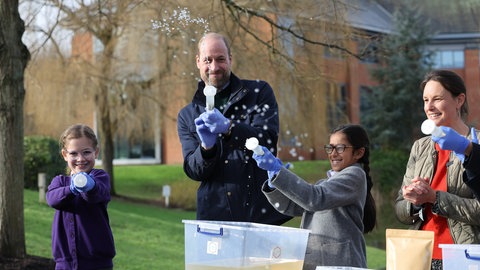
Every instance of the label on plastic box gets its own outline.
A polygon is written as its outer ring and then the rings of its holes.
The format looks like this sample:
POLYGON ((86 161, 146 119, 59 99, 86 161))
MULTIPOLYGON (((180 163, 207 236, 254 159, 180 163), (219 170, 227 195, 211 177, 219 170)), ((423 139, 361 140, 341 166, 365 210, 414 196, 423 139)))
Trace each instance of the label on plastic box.
POLYGON ((273 248, 271 252, 271 258, 279 258, 281 255, 281 248, 277 246, 278 247, 273 248))
POLYGON ((212 240, 208 241, 207 242, 207 254, 216 255, 218 255, 218 251, 221 247, 221 240, 218 238, 213 238, 212 240))

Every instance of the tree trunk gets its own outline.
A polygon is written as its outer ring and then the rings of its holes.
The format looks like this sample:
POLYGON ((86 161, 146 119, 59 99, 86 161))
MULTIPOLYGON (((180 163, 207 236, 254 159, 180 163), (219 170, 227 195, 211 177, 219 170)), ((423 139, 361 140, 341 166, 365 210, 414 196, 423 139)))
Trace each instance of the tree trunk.
MULTIPOLYGON (((110 182, 111 186, 110 191, 110 195, 116 195, 114 183, 113 165, 114 153, 114 146, 113 139, 115 127, 112 122, 110 110, 111 110, 110 101, 111 96, 110 91, 110 83, 107 79, 101 78, 99 82, 99 86, 96 92, 96 109, 98 113, 100 141, 100 146, 102 157, 102 167, 110 176, 110 182)), ((105 47, 100 62, 102 74, 106 75, 106 78, 112 78, 106 74, 110 74, 114 46, 110 43, 111 39, 107 41, 104 41, 105 47)))
POLYGON ((100 112, 99 130, 100 134, 100 147, 102 155, 102 167, 110 176, 110 181, 111 187, 110 191, 111 195, 116 195, 114 181, 113 166, 114 152, 113 133, 111 125, 110 109, 108 103, 108 92, 107 87, 100 87, 107 90, 100 91, 99 96, 97 109, 98 108, 100 112))
POLYGON ((23 156, 23 104, 25 95, 24 82, 24 72, 30 56, 29 52, 21 39, 24 32, 24 24, 18 12, 18 0, 0 1, 0 142, 0 256, 14 258, 23 258, 26 254, 24 225, 23 202, 24 171, 23 156))

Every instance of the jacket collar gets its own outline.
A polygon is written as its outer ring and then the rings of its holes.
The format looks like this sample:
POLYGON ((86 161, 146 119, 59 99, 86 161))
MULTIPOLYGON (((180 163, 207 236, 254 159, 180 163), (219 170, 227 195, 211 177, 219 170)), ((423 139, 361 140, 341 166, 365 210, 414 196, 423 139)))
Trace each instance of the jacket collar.
MULTIPOLYGON (((243 85, 240 79, 232 72, 231 72, 229 85, 227 87, 231 87, 231 97, 233 97, 237 95, 243 89, 244 89, 243 85)), ((200 80, 198 83, 197 89, 193 97, 192 102, 193 103, 203 106, 205 106, 206 99, 203 93, 203 90, 206 86, 204 81, 200 80)))

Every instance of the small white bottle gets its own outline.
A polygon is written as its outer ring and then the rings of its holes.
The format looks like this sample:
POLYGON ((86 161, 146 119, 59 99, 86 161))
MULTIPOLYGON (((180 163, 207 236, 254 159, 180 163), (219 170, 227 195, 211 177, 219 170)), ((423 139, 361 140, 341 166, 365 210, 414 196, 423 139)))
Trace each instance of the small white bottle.
POLYGON ((252 137, 248 139, 247 138, 245 145, 247 149, 251 150, 256 154, 260 156, 265 154, 262 148, 259 144, 258 138, 252 137))
POLYGON ((84 188, 87 183, 87 179, 85 175, 81 173, 80 173, 76 175, 75 174, 73 181, 74 181, 74 185, 79 188, 84 188))
POLYGON ((215 96, 217 91, 216 87, 209 85, 207 85, 204 89, 204 91, 203 92, 206 97, 206 109, 210 111, 214 109, 214 96, 215 96))
POLYGON ((436 125, 433 120, 427 119, 422 123, 421 127, 421 131, 426 135, 430 135, 430 134, 437 137, 441 137, 445 136, 445 133, 438 127, 436 125))

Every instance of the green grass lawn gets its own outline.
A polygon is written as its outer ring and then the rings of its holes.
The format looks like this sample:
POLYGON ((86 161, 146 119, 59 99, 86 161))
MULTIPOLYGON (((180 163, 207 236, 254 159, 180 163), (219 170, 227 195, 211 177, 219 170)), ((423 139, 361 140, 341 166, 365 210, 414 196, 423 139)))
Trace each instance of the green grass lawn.
MULTIPOLYGON (((177 270, 184 269, 184 230, 183 219, 195 219, 195 211, 187 211, 131 202, 115 197, 110 204, 108 209, 116 246, 117 252, 114 262, 116 269, 160 269, 177 270)), ((195 202, 195 191, 198 184, 186 178, 180 166, 117 166, 114 171, 116 192, 120 195, 143 199, 162 201, 161 194, 162 186, 168 184, 172 186, 172 196, 171 200, 173 204, 180 204, 181 199, 174 197, 188 198, 195 202)), ((51 226, 54 210, 45 204, 38 202, 38 192, 25 189, 25 227, 27 250, 27 254, 45 257, 51 257, 51 226)), ((302 162, 293 164, 295 171, 302 171, 305 179, 317 179, 324 176, 323 170, 329 166, 318 162, 302 162)), ((368 267, 374 269, 384 269, 386 260, 385 250, 368 245, 367 249, 368 267)), ((299 219, 295 218, 284 226, 299 227, 299 219)), ((384 239, 384 230, 376 236, 384 239)))

